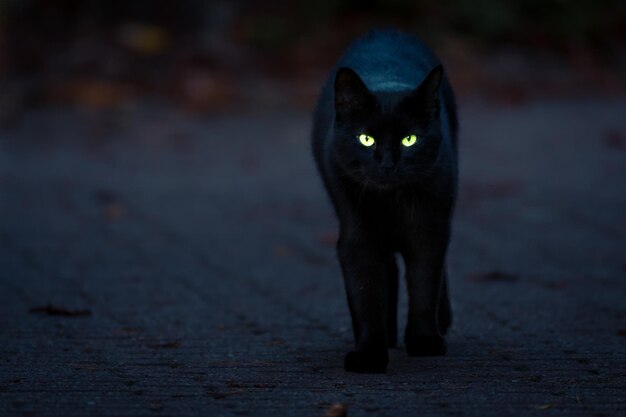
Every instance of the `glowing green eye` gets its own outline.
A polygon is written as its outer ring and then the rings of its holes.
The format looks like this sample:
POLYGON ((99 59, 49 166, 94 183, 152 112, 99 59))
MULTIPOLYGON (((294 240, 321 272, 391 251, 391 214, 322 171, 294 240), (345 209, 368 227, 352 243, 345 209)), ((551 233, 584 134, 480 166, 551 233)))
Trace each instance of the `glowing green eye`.
POLYGON ((365 134, 362 134, 358 136, 358 138, 361 144, 366 147, 370 147, 374 145, 375 142, 374 138, 365 134))
POLYGON ((418 137, 415 135, 411 135, 407 136, 402 139, 402 143, 405 147, 409 147, 413 145, 417 142, 418 137))

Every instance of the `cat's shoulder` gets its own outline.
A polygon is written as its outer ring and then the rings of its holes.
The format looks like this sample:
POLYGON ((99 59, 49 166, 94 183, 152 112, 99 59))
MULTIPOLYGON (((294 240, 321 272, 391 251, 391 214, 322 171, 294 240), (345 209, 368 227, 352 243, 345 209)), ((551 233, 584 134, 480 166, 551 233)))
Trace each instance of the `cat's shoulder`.
POLYGON ((394 44, 399 42, 402 43, 420 43, 419 39, 415 35, 409 34, 393 28, 377 28, 375 29, 371 29, 355 41, 355 43, 363 42, 364 43, 389 43, 394 44))
POLYGON ((434 56, 432 50, 423 42, 417 36, 394 29, 390 28, 372 29, 356 40, 348 47, 348 50, 353 50, 366 49, 373 50, 378 49, 382 52, 387 52, 390 50, 412 50, 420 53, 434 56))

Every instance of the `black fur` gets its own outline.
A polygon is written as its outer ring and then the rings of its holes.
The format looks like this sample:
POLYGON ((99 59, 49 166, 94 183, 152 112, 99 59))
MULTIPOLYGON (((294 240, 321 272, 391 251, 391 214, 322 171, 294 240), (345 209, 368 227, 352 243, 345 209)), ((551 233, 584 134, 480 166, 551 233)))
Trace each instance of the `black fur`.
POLYGON ((445 264, 457 187, 457 120, 454 96, 440 64, 431 51, 414 37, 393 31, 374 31, 353 43, 335 67, 322 91, 314 116, 313 149, 316 162, 340 221, 340 235, 337 250, 344 278, 355 338, 355 349, 345 357, 345 370, 360 372, 385 372, 388 360, 387 348, 396 346, 397 323, 398 272, 395 256, 398 252, 404 259, 409 297, 409 317, 404 339, 408 353, 413 356, 443 355, 447 349, 443 337, 452 321, 445 264), (361 134, 371 135, 376 141, 374 146, 364 147, 357 138, 361 134), (401 144, 402 138, 412 134, 420 137, 415 145, 407 148, 401 144))

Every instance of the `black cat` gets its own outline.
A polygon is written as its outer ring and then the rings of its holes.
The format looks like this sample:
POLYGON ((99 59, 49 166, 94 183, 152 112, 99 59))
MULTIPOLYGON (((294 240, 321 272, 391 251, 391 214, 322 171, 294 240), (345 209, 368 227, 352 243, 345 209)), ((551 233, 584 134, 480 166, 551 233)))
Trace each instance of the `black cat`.
POLYGON ((404 259, 409 297, 408 323, 404 340, 410 356, 444 355, 447 349, 443 336, 452 322, 445 263, 457 186, 457 124, 455 100, 441 65, 430 49, 414 37, 393 31, 373 31, 352 44, 333 70, 322 92, 314 114, 313 149, 316 162, 340 221, 340 234, 337 250, 343 273, 355 338, 355 350, 345 356, 345 370, 360 372, 384 372, 388 362, 387 347, 395 347, 397 336, 398 271, 395 256, 398 252, 404 259))

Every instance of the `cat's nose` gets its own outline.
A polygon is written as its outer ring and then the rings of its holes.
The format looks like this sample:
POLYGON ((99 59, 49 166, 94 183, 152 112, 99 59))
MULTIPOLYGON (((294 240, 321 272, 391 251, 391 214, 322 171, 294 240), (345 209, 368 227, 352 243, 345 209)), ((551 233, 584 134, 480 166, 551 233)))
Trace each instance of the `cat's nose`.
POLYGON ((382 160, 380 161, 379 168, 386 173, 388 173, 394 168, 395 164, 393 160, 392 156, 387 154, 383 156, 382 160))
POLYGON ((382 173, 387 176, 391 174, 395 167, 394 165, 381 165, 379 168, 382 173))

